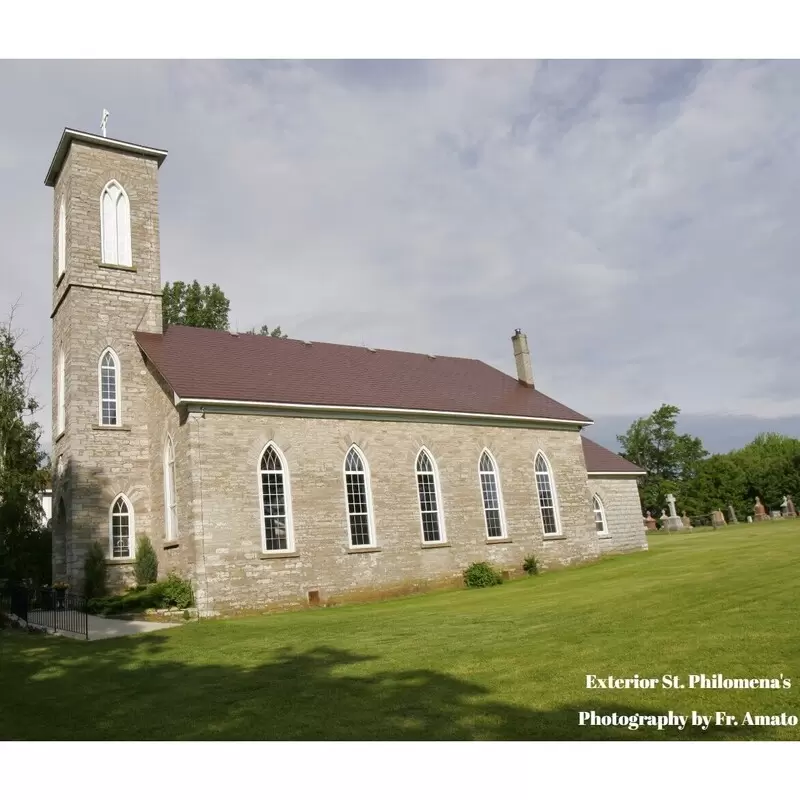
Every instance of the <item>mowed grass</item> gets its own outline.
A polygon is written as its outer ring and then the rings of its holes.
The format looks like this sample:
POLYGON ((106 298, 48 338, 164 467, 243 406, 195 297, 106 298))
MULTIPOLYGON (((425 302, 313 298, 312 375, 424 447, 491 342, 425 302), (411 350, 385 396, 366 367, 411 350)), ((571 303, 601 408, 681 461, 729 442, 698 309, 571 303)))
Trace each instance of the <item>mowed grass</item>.
POLYGON ((91 643, 11 632, 0 634, 0 739, 502 739, 798 739, 800 728, 739 726, 656 730, 578 726, 579 711, 658 714, 724 711, 743 719, 745 712, 761 715, 800 714, 800 626, 797 601, 800 564, 800 520, 737 525, 720 531, 650 536, 650 550, 479 590, 456 590, 369 604, 189 624, 160 633, 91 643), (788 677, 792 689, 711 690, 685 689, 620 690, 586 689, 586 675, 645 676, 679 675, 688 686, 688 675, 701 673, 740 677, 788 677))

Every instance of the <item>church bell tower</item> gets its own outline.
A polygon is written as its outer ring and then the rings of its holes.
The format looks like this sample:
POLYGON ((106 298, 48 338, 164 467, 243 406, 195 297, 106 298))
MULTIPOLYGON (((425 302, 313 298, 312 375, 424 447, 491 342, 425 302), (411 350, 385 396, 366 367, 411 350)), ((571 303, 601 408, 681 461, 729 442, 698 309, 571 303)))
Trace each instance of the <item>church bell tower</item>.
POLYGON ((103 136, 65 128, 44 182, 54 190, 53 239, 52 363, 53 439, 53 575, 81 592, 84 560, 91 544, 98 541, 107 557, 109 586, 124 585, 132 570, 137 536, 150 533, 150 458, 147 425, 147 373, 134 339, 135 331, 161 332, 162 322, 158 198, 158 172, 167 155, 166 151, 105 137, 107 112, 103 116, 103 136))

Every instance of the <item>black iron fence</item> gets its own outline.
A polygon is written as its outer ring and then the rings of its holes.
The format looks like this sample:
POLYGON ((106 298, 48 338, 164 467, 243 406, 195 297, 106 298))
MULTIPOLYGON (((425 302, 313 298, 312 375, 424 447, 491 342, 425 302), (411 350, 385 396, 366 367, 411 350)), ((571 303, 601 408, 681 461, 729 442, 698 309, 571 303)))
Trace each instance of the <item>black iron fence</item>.
POLYGON ((0 609, 9 612, 29 625, 55 631, 69 632, 88 638, 88 616, 86 599, 82 596, 64 589, 47 587, 31 588, 16 586, 6 586, 0 590, 0 609))

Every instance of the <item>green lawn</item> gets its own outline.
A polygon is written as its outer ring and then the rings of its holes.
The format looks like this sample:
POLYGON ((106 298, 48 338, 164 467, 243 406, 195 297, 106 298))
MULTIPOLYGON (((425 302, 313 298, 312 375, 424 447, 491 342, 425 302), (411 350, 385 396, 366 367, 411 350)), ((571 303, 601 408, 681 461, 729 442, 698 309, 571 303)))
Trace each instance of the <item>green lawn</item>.
POLYGON ((800 739, 800 727, 723 727, 675 729, 578 727, 578 711, 657 714, 724 711, 734 715, 800 713, 800 647, 797 596, 800 561, 800 520, 741 525, 713 532, 650 536, 650 552, 610 558, 598 563, 478 590, 457 590, 370 604, 189 624, 162 633, 91 643, 13 632, 0 633, 0 739, 610 739, 681 738, 800 739), (625 676, 681 675, 722 673, 728 677, 788 677, 792 689, 702 690, 588 690, 586 674, 625 676))

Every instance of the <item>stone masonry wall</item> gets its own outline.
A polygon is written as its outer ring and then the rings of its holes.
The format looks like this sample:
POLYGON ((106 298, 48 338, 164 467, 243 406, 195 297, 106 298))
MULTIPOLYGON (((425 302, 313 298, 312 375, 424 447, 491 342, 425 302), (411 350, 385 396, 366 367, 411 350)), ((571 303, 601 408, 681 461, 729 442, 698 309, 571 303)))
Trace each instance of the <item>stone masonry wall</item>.
POLYGON ((194 578, 195 548, 192 521, 193 505, 192 500, 191 459, 189 451, 190 426, 181 424, 178 412, 170 400, 171 392, 155 372, 149 369, 148 396, 150 448, 151 520, 152 542, 157 554, 159 563, 159 578, 164 578, 171 571, 189 579, 194 578), (165 448, 168 435, 172 436, 175 450, 175 468, 178 527, 177 535, 171 540, 166 540, 165 499, 165 448))
MULTIPOLYGON (((64 435, 55 437, 52 456, 54 466, 61 455, 65 466, 63 478, 54 477, 54 508, 63 496, 66 508, 67 578, 76 588, 82 584, 84 559, 90 543, 98 540, 110 554, 110 506, 117 494, 124 493, 133 506, 136 535, 151 534, 150 504, 151 494, 148 388, 151 381, 132 336, 135 330, 159 332, 161 327, 157 170, 154 160, 83 144, 73 144, 55 186, 53 234, 53 426, 56 431, 58 348, 63 344, 66 357, 66 429, 64 435), (116 268, 101 264, 100 199, 103 188, 113 177, 124 187, 130 200, 133 268, 116 268), (121 363, 121 424, 114 428, 99 426, 99 358, 108 345, 114 349, 121 363), (62 196, 66 197, 66 274, 57 276, 58 213, 62 196)), ((109 561, 109 586, 119 588, 132 581, 132 561, 109 561)))
POLYGON ((648 548, 642 516, 640 499, 636 480, 629 477, 589 478, 590 497, 598 493, 605 509, 608 532, 607 537, 598 537, 602 554, 613 553, 620 553, 643 550, 648 548))
POLYGON ((195 516, 195 534, 198 540, 197 591, 201 614, 306 602, 308 591, 318 590, 321 601, 400 590, 458 578, 469 562, 486 560, 509 572, 520 572, 525 555, 535 553, 544 565, 566 564, 596 557, 600 551, 587 498, 586 471, 578 432, 443 424, 313 419, 208 413, 204 420, 191 413, 187 426, 192 426, 191 450, 198 493, 202 498, 202 513, 195 516), (274 441, 285 455, 290 483, 296 552, 289 557, 263 553, 259 500, 258 458, 269 441, 274 441), (374 511, 376 551, 354 553, 349 547, 343 476, 344 456, 352 443, 359 445, 369 464, 374 511), (447 541, 446 546, 422 547, 415 469, 416 455, 425 444, 438 463, 447 541), (490 449, 498 465, 509 537, 507 541, 487 543, 477 463, 484 446, 490 449), (532 462, 540 447, 551 462, 557 489, 563 537, 551 540, 543 536, 532 462))

